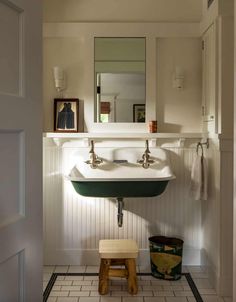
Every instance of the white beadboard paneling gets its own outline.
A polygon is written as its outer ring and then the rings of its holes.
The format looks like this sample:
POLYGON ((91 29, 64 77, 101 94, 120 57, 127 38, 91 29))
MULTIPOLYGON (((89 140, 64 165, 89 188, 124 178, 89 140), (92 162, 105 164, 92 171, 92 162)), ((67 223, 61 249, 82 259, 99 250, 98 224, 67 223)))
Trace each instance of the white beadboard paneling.
POLYGON ((210 280, 219 295, 224 296, 232 296, 232 263, 233 257, 232 252, 233 236, 232 232, 233 216, 233 148, 232 139, 221 138, 220 141, 212 139, 210 142, 210 148, 207 153, 209 168, 209 189, 207 202, 202 202, 202 221, 203 243, 202 254, 204 259, 204 263, 208 268, 210 280))
MULTIPOLYGON (((74 190, 71 183, 63 177, 73 165, 81 149, 69 144, 59 147, 44 143, 44 224, 45 264, 98 264, 98 243, 100 239, 111 238, 132 238, 136 240, 141 251, 139 260, 144 264, 149 262, 148 245, 148 237, 158 234, 183 238, 185 243, 183 263, 200 265, 201 235, 201 202, 193 200, 189 193, 190 171, 195 148, 186 148, 168 147, 173 169, 177 180, 170 181, 166 190, 162 195, 152 198, 133 198, 125 199, 124 222, 122 229, 117 227, 117 208, 114 200, 102 198, 88 198, 78 195, 74 190)), ((98 150, 101 156, 102 148, 98 150)))
POLYGON ((232 296, 233 282, 233 273, 232 269, 233 257, 233 154, 232 150, 227 152, 222 152, 221 177, 221 205, 220 209, 221 213, 220 244, 221 248, 221 261, 220 270, 219 291, 220 295, 228 296, 232 296))

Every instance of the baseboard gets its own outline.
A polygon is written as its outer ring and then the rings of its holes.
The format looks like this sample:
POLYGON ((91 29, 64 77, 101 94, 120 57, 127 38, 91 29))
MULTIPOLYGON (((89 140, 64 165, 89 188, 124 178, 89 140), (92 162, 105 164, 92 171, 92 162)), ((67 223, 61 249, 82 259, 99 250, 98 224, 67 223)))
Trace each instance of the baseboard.
MULTIPOLYGON (((98 250, 92 249, 83 250, 75 249, 65 249, 63 250, 49 250, 45 251, 44 256, 44 264, 47 265, 99 265, 99 255, 98 250)), ((183 265, 201 265, 201 250, 197 249, 185 248, 183 252, 183 259, 182 261, 183 265)), ((137 264, 145 267, 150 265, 150 257, 149 250, 145 249, 140 249, 137 264)))
POLYGON ((219 285, 219 295, 222 296, 232 297, 233 293, 233 278, 230 276, 220 276, 218 283, 219 285))
POLYGON ((225 274, 223 275, 219 273, 220 269, 217 270, 216 266, 212 263, 207 254, 205 250, 202 250, 201 252, 202 262, 201 260, 202 263, 206 268, 209 280, 211 284, 216 290, 217 294, 220 296, 225 296, 230 297, 232 296, 233 286, 233 279, 230 271, 227 275, 225 274))
POLYGON ((219 296, 223 296, 232 297, 233 287, 233 280, 231 276, 229 275, 217 276, 216 272, 210 267, 208 267, 208 273, 210 282, 214 288, 215 288, 217 293, 219 296))

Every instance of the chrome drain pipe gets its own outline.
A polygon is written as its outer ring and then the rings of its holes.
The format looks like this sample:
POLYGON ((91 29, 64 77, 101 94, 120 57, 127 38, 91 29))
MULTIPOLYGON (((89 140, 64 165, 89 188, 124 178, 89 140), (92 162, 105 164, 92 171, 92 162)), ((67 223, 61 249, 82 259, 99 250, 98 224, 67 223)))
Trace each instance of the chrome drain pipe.
POLYGON ((124 203, 123 198, 118 198, 116 199, 117 203, 118 211, 117 218, 118 226, 121 227, 123 226, 123 213, 124 203))

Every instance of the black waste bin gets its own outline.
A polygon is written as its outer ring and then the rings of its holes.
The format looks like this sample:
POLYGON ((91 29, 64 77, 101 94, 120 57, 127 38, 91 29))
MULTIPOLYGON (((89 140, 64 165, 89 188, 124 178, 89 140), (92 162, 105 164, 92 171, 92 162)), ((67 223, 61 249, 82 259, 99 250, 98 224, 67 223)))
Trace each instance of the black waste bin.
POLYGON ((152 275, 157 278, 168 280, 177 280, 181 278, 182 266, 182 259, 183 245, 184 241, 180 239, 176 238, 172 238, 163 236, 154 236, 149 238, 151 269, 152 275))

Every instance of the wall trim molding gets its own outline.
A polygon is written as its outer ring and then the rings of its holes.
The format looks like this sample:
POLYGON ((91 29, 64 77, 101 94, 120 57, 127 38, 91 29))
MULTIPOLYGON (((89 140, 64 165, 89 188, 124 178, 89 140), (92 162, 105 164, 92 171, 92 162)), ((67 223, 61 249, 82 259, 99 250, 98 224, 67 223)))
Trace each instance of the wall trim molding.
POLYGON ((120 36, 120 31, 124 37, 126 36, 130 37, 131 36, 137 35, 137 28, 140 36, 165 37, 200 37, 200 22, 149 22, 145 23, 137 22, 119 22, 121 23, 115 22, 66 22, 68 23, 60 22, 52 22, 47 22, 43 24, 43 38, 58 37, 78 37, 82 38, 87 35, 96 36, 120 36))
MULTIPOLYGON (((47 255, 44 265, 99 265, 100 260, 98 250, 99 249, 52 249, 52 250, 48 249, 43 253, 47 255)), ((184 248, 183 255, 183 260, 182 265, 199 265, 201 258, 201 250, 199 249, 184 248)), ((150 254, 148 249, 140 249, 138 258, 137 262, 139 266, 140 265, 145 267, 150 265, 150 254)))
POLYGON ((96 144, 96 148, 100 148, 125 147, 145 147, 145 139, 149 140, 149 148, 155 148, 155 147, 168 149, 172 148, 185 149, 196 149, 197 143, 203 141, 202 137, 198 136, 188 137, 181 137, 181 133, 179 136, 167 137, 162 136, 154 138, 150 138, 148 133, 146 137, 142 134, 140 138, 136 137, 136 134, 132 139, 129 135, 121 140, 121 138, 115 136, 112 139, 112 135, 108 137, 102 137, 102 133, 100 137, 96 138, 78 138, 74 137, 70 138, 62 137, 44 137, 44 147, 46 148, 50 147, 67 148, 88 148, 90 145, 90 140, 95 140, 96 144))

